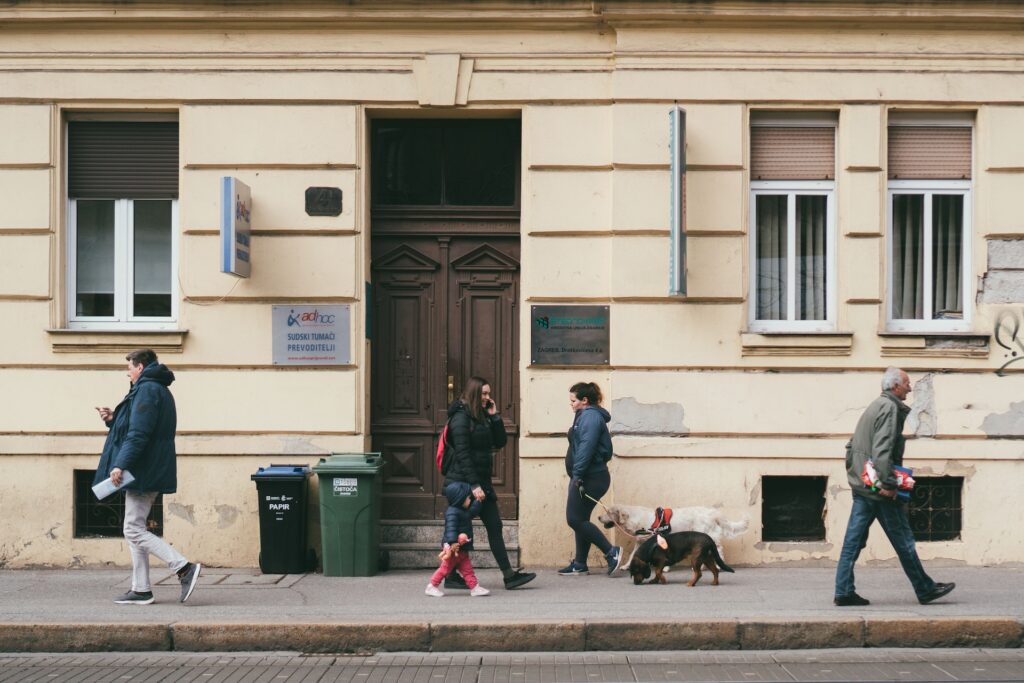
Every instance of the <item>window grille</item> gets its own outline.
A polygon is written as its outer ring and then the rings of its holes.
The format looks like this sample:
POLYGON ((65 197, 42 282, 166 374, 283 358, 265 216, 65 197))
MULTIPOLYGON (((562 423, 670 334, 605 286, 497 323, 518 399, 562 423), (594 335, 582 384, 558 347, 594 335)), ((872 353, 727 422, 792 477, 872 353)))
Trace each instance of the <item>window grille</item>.
POLYGON ((763 476, 762 481, 762 541, 820 541, 825 539, 825 496, 827 477, 821 476, 763 476))
MULTIPOLYGON (((123 537, 124 509, 124 492, 120 491, 102 500, 97 500, 91 488, 95 474, 94 470, 74 470, 74 538, 88 538, 123 537)), ((147 522, 148 529, 157 536, 163 536, 163 507, 162 495, 158 495, 152 507, 147 522)))
POLYGON ((959 540, 961 534, 963 513, 962 500, 963 477, 915 477, 915 485, 909 506, 910 523, 916 542, 959 540))

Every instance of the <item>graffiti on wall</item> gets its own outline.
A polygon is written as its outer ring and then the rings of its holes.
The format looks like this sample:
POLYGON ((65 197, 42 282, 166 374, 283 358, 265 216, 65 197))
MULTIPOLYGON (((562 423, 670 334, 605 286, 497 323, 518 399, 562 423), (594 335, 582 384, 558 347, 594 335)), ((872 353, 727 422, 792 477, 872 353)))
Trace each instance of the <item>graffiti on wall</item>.
POLYGON ((1005 351, 1004 356, 1007 360, 997 369, 996 374, 1003 377, 1007 368, 1013 364, 1024 360, 1024 336, 1022 336, 1022 327, 1024 327, 1024 311, 1008 311, 1004 310, 997 316, 993 332, 995 340, 1005 351))

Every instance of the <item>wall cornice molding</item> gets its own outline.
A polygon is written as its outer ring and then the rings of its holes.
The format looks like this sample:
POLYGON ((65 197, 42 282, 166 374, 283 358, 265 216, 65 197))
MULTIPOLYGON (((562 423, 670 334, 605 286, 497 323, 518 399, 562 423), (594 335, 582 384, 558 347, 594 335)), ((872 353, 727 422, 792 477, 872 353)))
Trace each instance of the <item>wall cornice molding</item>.
POLYGON ((322 29, 394 27, 407 21, 419 29, 451 28, 454 22, 461 29, 573 29, 696 26, 711 28, 725 26, 764 29, 787 27, 869 29, 885 27, 921 30, 976 30, 1019 31, 1024 25, 1024 7, 1016 0, 842 0, 707 0, 698 4, 687 0, 547 0, 526 3, 510 1, 434 1, 350 0, 345 3, 327 0, 220 2, 204 0, 178 0, 172 3, 155 0, 23 0, 0 9, 0 25, 68 25, 78 29, 160 21, 161 29, 216 25, 221 28, 271 27, 278 29, 318 27, 322 29))

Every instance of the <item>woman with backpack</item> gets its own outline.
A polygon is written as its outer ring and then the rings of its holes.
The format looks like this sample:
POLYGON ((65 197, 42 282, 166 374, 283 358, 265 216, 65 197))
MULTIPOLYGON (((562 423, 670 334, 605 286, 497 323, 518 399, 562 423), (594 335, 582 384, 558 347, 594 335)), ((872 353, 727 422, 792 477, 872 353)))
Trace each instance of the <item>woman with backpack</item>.
POLYGON ((568 566, 558 571, 561 576, 576 576, 589 574, 588 557, 591 546, 596 545, 601 549, 608 563, 609 576, 619 567, 622 560, 622 547, 612 545, 590 518, 597 501, 609 490, 611 481, 607 463, 612 458, 612 443, 607 425, 611 416, 601 405, 602 395, 597 383, 581 382, 570 387, 569 403, 574 415, 573 423, 567 434, 569 445, 565 458, 566 471, 570 478, 566 511, 566 519, 575 536, 575 555, 568 566))
MULTIPOLYGON (((487 531, 488 545, 503 575, 505 589, 515 589, 536 578, 535 574, 512 569, 503 538, 502 525, 496 494, 492 484, 493 453, 507 444, 507 436, 502 419, 491 396, 491 386, 487 380, 474 376, 469 379, 460 397, 449 407, 448 437, 454 451, 451 463, 445 473, 445 489, 455 481, 469 484, 473 497, 481 503, 479 516, 487 531)), ((467 587, 459 574, 452 573, 445 582, 445 587, 453 588, 467 587)))

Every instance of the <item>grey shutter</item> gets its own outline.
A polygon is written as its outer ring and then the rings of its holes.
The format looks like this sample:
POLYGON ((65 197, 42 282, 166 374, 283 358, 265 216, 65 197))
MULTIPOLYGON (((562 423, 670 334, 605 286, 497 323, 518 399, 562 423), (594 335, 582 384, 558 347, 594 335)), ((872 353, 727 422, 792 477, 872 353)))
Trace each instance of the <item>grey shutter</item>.
POLYGON ((971 179, 972 131, 971 127, 947 126, 889 126, 888 131, 888 179, 971 179))
POLYGON ((751 180, 831 180, 835 178, 835 128, 830 126, 772 126, 756 125, 751 127, 751 180))
POLYGON ((69 198, 126 198, 130 199, 177 198, 179 169, 178 154, 178 122, 165 122, 69 121, 68 126, 68 154, 69 198))

